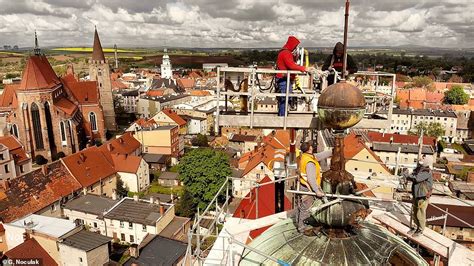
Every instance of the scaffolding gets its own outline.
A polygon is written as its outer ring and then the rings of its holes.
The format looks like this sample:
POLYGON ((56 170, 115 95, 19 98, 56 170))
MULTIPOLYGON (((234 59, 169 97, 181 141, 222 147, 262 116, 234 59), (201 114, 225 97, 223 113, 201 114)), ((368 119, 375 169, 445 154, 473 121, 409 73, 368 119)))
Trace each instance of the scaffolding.
MULTIPOLYGON (((321 129, 322 127, 318 121, 316 104, 320 94, 312 81, 319 80, 322 92, 327 86, 327 76, 329 72, 318 71, 317 74, 304 74, 298 71, 257 68, 222 67, 217 69, 217 111, 215 123, 216 134, 221 126, 246 126, 252 128, 276 128, 321 129), (286 106, 288 107, 289 99, 305 100, 307 106, 304 110, 290 111, 286 108, 284 116, 278 116, 272 112, 261 112, 256 107, 256 100, 266 97, 284 97, 286 106), (267 87, 262 89, 261 80, 271 77, 270 86, 276 87, 273 82, 276 74, 283 74, 287 80, 286 93, 280 93, 267 87), (228 105, 229 100, 235 97, 240 98, 245 106, 240 110, 231 110, 228 105), (290 94, 290 75, 295 75, 301 79, 299 90, 294 89, 290 94), (242 79, 246 79, 245 89, 241 89, 242 79), (228 87, 238 87, 238 90, 232 90, 228 87), (220 106, 223 99, 225 106, 220 106)), ((355 126, 355 128, 374 129, 386 129, 390 128, 395 91, 396 74, 381 72, 368 72, 364 71, 353 74, 354 79, 362 90, 367 102, 366 110, 364 119, 355 126), (388 113, 387 118, 374 118, 375 113, 382 110, 388 113), (389 86, 380 85, 383 78, 389 80, 389 86), (370 83, 374 83, 369 86, 364 86, 370 83)))

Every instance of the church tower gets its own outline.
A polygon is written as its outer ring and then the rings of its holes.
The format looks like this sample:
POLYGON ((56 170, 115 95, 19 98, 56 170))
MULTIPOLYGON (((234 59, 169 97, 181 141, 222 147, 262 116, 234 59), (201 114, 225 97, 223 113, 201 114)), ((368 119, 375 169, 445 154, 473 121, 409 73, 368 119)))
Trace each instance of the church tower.
POLYGON ((167 53, 167 49, 165 48, 164 50, 164 54, 162 59, 161 70, 161 78, 166 79, 171 79, 172 77, 172 69, 170 59, 168 54, 167 53))
POLYGON ((98 34, 97 29, 95 29, 93 46, 92 57, 90 61, 89 72, 90 80, 97 81, 97 85, 99 86, 100 102, 103 109, 104 116, 106 129, 110 131, 115 131, 117 128, 115 117, 111 82, 110 77, 110 69, 107 61, 105 58, 100 41, 98 34))

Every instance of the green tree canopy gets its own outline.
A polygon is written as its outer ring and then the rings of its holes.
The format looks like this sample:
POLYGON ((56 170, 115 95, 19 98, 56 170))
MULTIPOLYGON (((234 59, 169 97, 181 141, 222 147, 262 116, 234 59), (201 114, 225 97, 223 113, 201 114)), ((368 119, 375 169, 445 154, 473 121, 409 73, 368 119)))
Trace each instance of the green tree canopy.
POLYGON ((189 191, 185 189, 176 207, 176 214, 180 216, 188 217, 193 218, 195 213, 196 213, 196 206, 197 206, 192 196, 189 191))
POLYGON ((205 147, 209 147, 208 140, 207 136, 199 133, 198 135, 191 140, 191 142, 193 146, 205 147))
POLYGON ((469 99, 469 95, 465 92, 462 86, 458 85, 454 85, 452 88, 444 93, 444 103, 449 104, 463 105, 468 103, 469 99))
POLYGON ((199 208, 204 209, 213 198, 226 179, 231 173, 228 156, 223 152, 207 148, 203 149, 195 149, 186 154, 181 160, 178 166, 178 171, 180 179, 184 184, 186 189, 190 194, 194 202, 199 208))
POLYGON ((423 88, 427 88, 431 89, 431 86, 433 82, 433 80, 427 76, 417 76, 412 78, 414 87, 423 88))
POLYGON ((445 128, 439 123, 438 122, 432 123, 420 122, 422 123, 417 124, 414 129, 410 131, 410 134, 417 135, 421 135, 421 132, 423 128, 423 132, 424 136, 433 137, 438 138, 444 135, 445 131, 445 128))
POLYGON ((117 178, 116 187, 116 192, 118 197, 122 198, 127 196, 128 194, 128 189, 124 184, 120 177, 117 178))

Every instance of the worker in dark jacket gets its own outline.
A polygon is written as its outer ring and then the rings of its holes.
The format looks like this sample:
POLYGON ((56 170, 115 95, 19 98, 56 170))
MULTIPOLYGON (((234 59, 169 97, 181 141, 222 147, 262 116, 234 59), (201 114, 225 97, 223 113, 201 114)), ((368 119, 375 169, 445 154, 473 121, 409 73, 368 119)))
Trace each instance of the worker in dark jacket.
POLYGON ((411 175, 405 174, 405 176, 408 180, 412 181, 412 187, 411 187, 413 199, 412 202, 412 217, 416 227, 412 229, 411 232, 414 232, 414 237, 422 234, 426 226, 426 210, 428 205, 432 190, 433 186, 433 181, 432 172, 430 168, 433 162, 429 157, 424 156, 420 161, 417 167, 411 175))
MULTIPOLYGON (((300 42, 297 38, 293 36, 289 36, 287 42, 280 51, 278 55, 276 64, 278 70, 295 70, 303 72, 308 72, 315 68, 310 67, 308 68, 296 64, 294 59, 297 55, 298 46, 300 42)), ((278 74, 276 75, 279 93, 286 93, 287 85, 289 88, 289 93, 292 93, 292 88, 295 76, 290 74, 290 84, 287 84, 287 76, 284 74, 278 74)), ((278 97, 278 116, 284 116, 286 111, 285 103, 286 103, 285 97, 278 97)), ((294 97, 290 97, 289 102, 290 106, 294 101, 294 97)))
MULTIPOLYGON (((342 70, 344 58, 344 45, 339 41, 335 46, 333 50, 333 55, 328 56, 322 68, 323 71, 328 70, 330 71, 335 70, 342 74, 342 70)), ((351 56, 347 54, 347 59, 346 74, 352 74, 357 72, 358 70, 357 66, 351 56)), ((331 73, 328 77, 328 85, 332 85, 334 83, 339 81, 335 80, 335 75, 331 73)))

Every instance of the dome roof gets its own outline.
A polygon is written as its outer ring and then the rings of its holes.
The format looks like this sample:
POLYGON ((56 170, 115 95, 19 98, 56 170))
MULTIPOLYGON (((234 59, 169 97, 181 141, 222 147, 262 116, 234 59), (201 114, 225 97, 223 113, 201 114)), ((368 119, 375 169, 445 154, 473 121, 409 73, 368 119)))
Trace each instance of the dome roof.
MULTIPOLYGON (((267 230, 250 244, 250 246, 270 256, 292 265, 384 265, 388 263, 395 264, 400 263, 418 265, 428 265, 424 259, 407 244, 384 228, 367 222, 363 222, 355 234, 345 238, 331 238, 322 233, 315 236, 307 236, 298 232, 292 219, 287 219, 278 223, 267 230)), ((269 265, 275 264, 274 262, 256 253, 249 250, 244 250, 243 256, 240 265, 254 265, 258 264, 269 265)))

